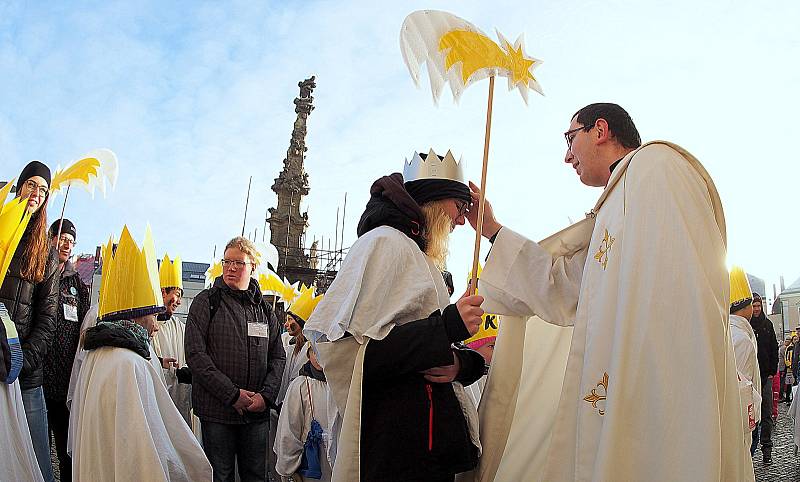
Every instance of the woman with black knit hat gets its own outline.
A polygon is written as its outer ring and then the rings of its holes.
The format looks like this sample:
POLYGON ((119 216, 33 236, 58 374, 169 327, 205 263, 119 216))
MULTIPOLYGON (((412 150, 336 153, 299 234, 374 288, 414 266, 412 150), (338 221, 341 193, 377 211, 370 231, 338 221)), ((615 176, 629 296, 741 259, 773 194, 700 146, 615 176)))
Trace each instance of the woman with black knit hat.
POLYGON ((431 150, 428 154, 415 154, 401 176, 399 172, 379 179, 371 186, 371 197, 358 225, 358 236, 331 286, 307 323, 303 332, 314 343, 342 420, 339 430, 335 423, 328 453, 335 459, 333 481, 454 481, 455 474, 475 468, 480 451, 477 427, 477 411, 463 389, 483 376, 484 360, 476 351, 456 348, 453 344, 467 339, 478 330, 483 312, 480 307, 483 297, 466 293, 453 305, 441 272, 445 267, 449 235, 456 226, 463 225, 472 200, 460 167, 450 152, 441 157, 431 150))
POLYGON ((58 296, 57 255, 51 246, 47 231, 48 227, 46 209, 48 204, 51 176, 49 168, 39 161, 31 161, 21 172, 16 185, 16 196, 28 199, 27 210, 31 218, 9 266, 8 273, 0 289, 0 300, 7 308, 16 326, 22 346, 24 362, 19 378, 27 419, 36 456, 45 481, 54 481, 51 465, 46 406, 43 391, 43 362, 54 335, 58 296))

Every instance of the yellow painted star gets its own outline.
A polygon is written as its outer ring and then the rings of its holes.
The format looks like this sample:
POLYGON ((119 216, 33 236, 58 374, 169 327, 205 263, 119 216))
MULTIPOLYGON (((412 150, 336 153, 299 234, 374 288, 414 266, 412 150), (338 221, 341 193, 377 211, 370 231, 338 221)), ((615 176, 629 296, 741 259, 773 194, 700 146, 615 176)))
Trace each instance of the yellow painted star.
POLYGON ((610 235, 607 229, 604 229, 604 237, 599 248, 597 253, 594 255, 594 259, 598 261, 601 265, 604 271, 606 269, 609 256, 609 252, 612 248, 615 238, 610 235))

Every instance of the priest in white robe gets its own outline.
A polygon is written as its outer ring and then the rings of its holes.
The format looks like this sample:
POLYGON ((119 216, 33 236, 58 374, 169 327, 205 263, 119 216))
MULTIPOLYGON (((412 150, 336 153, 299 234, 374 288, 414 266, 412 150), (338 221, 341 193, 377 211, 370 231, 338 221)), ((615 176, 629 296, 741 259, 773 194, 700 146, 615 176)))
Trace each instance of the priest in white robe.
POLYGON ((156 314, 164 310, 158 287, 158 277, 149 227, 141 250, 125 227, 113 255, 110 241, 104 250, 102 293, 99 308, 99 322, 85 332, 83 348, 88 354, 80 367, 70 414, 70 441, 72 449, 73 479, 83 481, 210 481, 212 476, 211 466, 198 442, 176 408, 164 384, 160 368, 151 364, 150 336, 157 330, 156 314))
MULTIPOLYGON (((653 142, 641 146, 639 135, 627 112, 615 104, 591 104, 575 114, 565 135, 568 145, 565 162, 570 163, 584 184, 606 188, 586 219, 538 244, 498 223, 488 203, 482 233, 494 241, 479 283, 485 310, 505 316, 481 406, 481 441, 485 450, 475 480, 607 481, 611 480, 716 481, 753 480, 753 468, 743 440, 735 360, 728 330, 729 285, 725 264, 726 234, 722 205, 710 176, 693 156, 673 143, 653 142)), ((468 217, 474 226, 477 217, 472 209, 468 217)))

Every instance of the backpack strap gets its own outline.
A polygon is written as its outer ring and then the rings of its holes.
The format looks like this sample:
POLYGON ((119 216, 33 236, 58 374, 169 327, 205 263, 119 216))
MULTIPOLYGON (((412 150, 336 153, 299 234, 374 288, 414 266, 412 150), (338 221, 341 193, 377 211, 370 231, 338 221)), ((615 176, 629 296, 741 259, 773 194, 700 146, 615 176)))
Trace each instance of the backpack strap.
POLYGON ((210 315, 209 322, 213 321, 214 318, 220 306, 221 302, 221 293, 219 289, 212 286, 209 290, 209 307, 210 315))

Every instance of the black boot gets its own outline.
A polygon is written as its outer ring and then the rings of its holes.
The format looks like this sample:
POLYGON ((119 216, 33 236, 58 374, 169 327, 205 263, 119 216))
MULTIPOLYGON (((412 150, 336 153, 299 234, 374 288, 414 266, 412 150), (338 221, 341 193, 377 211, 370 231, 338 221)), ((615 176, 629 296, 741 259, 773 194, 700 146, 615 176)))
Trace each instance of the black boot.
POLYGON ((769 465, 773 462, 772 461, 771 451, 764 451, 763 454, 763 464, 765 465, 769 465))

